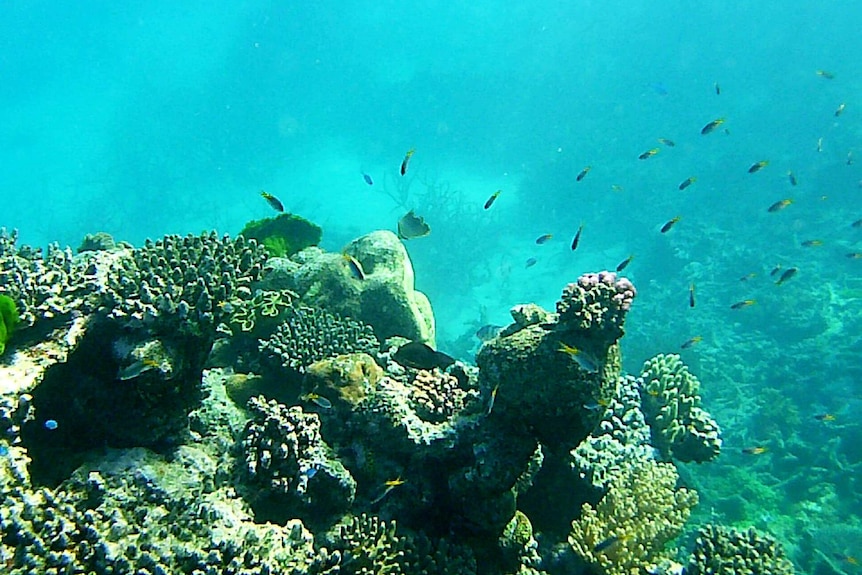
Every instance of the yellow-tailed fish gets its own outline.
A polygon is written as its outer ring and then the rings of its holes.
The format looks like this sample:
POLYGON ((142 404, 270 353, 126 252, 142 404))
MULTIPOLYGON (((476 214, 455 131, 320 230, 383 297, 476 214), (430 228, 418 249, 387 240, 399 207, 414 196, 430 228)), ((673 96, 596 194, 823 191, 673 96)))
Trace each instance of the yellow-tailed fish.
POLYGON ((495 404, 496 399, 500 383, 497 383, 491 392, 488 406, 486 411, 486 415, 490 415, 492 411, 495 404))
POLYGON ((676 143, 672 140, 665 138, 659 138, 657 141, 662 144, 668 147, 674 147, 676 143))
POLYGON ((121 381, 127 381, 135 378, 149 371, 160 367, 160 363, 154 359, 146 358, 134 362, 128 366, 120 370, 118 373, 117 379, 121 381))
POLYGON ((399 475, 399 477, 393 480, 388 480, 384 482, 384 490, 381 495, 376 498, 370 502, 371 506, 379 502, 394 489, 399 486, 407 482, 401 479, 399 475))
POLYGON ((319 407, 323 409, 327 410, 332 408, 332 403, 326 398, 314 392, 310 392, 301 396, 301 400, 313 403, 319 407))
POLYGON ((845 108, 845 103, 841 103, 837 108, 834 113, 836 117, 840 116, 843 112, 845 108))
POLYGON ((666 222, 660 229, 660 233, 665 233, 671 230, 676 223, 680 221, 681 216, 677 216, 672 219, 666 222))
POLYGON ((685 342, 681 345, 681 349, 688 349, 696 345, 703 340, 702 336, 695 336, 685 342))
POLYGON ((585 225, 581 224, 578 229, 576 235, 575 235, 571 244, 571 250, 574 251, 577 249, 581 236, 584 226, 585 225))
POLYGON ((369 174, 362 172, 362 174, 363 178, 367 185, 371 186, 374 183, 372 178, 369 174))
POLYGON ((766 453, 768 450, 768 448, 764 446, 753 446, 751 447, 745 448, 741 451, 745 454, 752 455, 760 455, 766 453))
POLYGON ((817 75, 825 79, 831 80, 835 78, 834 74, 828 71, 820 69, 819 69, 815 71, 817 75))
POLYGON ((751 165, 748 169, 748 173, 752 174, 760 171, 769 164, 769 160, 761 160, 751 165))
POLYGON ((622 272, 631 262, 634 258, 634 254, 630 255, 624 260, 617 265, 616 270, 618 272, 622 272))
POLYGON ((747 274, 746 275, 739 278, 740 281, 745 282, 757 276, 757 272, 751 272, 747 274))
POLYGON ((801 241, 801 246, 804 247, 819 247, 823 245, 823 241, 818 239, 814 239, 810 240, 806 240, 802 242, 801 241))
POLYGON ((721 90, 720 86, 716 81, 714 84, 714 90, 716 95, 720 95, 721 94, 721 90))
POLYGON ((654 156, 660 152, 660 148, 653 148, 651 149, 646 151, 642 153, 638 156, 639 159, 644 160, 650 158, 654 156))
POLYGON ((415 147, 406 152, 404 159, 402 161, 400 168, 400 173, 402 176, 405 175, 408 169, 409 162, 411 158, 415 151, 415 147))
POLYGON ((862 218, 851 223, 851 227, 856 228, 862 228, 862 218))
POLYGON ((484 205, 484 209, 486 210, 490 208, 494 203, 499 196, 501 194, 502 190, 498 190, 492 194, 487 200, 484 205))
POLYGON ((780 285, 782 284, 791 278, 796 275, 799 270, 796 268, 787 268, 781 276, 775 283, 775 285, 780 285))
POLYGON ((579 173, 576 177, 576 181, 580 182, 588 174, 591 169, 591 166, 585 166, 579 173))
POLYGON ((586 371, 593 373, 597 372, 599 370, 600 364, 596 357, 580 349, 560 341, 558 351, 566 354, 576 361, 579 366, 586 371))
POLYGON ((535 243, 539 245, 545 244, 548 241, 553 238, 553 234, 548 233, 540 236, 535 240, 535 243))
POLYGON ((821 136, 817 141, 817 147, 816 145, 817 152, 822 152, 823 150, 823 139, 821 136))
POLYGON ((853 163, 853 155, 852 150, 850 151, 848 151, 846 158, 846 165, 852 165, 853 163))
POLYGON ((267 192, 262 190, 261 195, 273 209, 279 212, 284 212, 284 207, 281 201, 273 195, 267 192))
POLYGON ((533 266, 537 263, 537 259, 533 257, 526 259, 525 266, 525 268, 529 268, 533 266))
POLYGON ((697 179, 697 178, 693 176, 686 179, 679 184, 678 187, 679 190, 684 190, 694 183, 697 179))
POLYGON ((358 260, 352 256, 348 254, 344 253, 342 257, 350 272, 353 277, 358 280, 364 280, 366 277, 364 270, 361 264, 358 260))
POLYGON ((862 253, 858 252, 851 252, 846 254, 845 253, 845 257, 849 259, 862 259, 862 253))
POLYGON ((621 192, 624 190, 623 186, 616 184, 612 184, 611 187, 611 191, 617 192, 621 192))
POLYGON ((788 171, 787 173, 788 179, 790 183, 793 187, 797 185, 797 179, 795 175, 792 171, 788 171))
POLYGON ((414 239, 424 237, 430 234, 431 230, 430 226, 425 222, 424 218, 415 214, 413 209, 399 219, 397 226, 398 237, 404 240, 414 239))
POLYGON ((689 306, 692 308, 696 307, 695 306, 695 284, 691 283, 689 287, 689 306))
POLYGON ((782 265, 780 264, 776 264, 770 272, 770 276, 773 277, 782 269, 782 265))
POLYGON ((825 422, 833 422, 837 420, 837 415, 830 413, 823 413, 814 415, 814 419, 825 422))
POLYGON ((731 309, 737 310, 749 307, 755 304, 757 300, 751 299, 746 299, 748 300, 743 300, 735 303, 731 305, 731 309))
POLYGON ((706 124, 701 130, 701 135, 706 135, 712 132, 720 126, 725 122, 725 118, 718 118, 706 124))
POLYGON ((795 200, 789 198, 778 201, 774 203, 769 207, 767 211, 771 213, 777 212, 783 209, 792 204, 795 200))

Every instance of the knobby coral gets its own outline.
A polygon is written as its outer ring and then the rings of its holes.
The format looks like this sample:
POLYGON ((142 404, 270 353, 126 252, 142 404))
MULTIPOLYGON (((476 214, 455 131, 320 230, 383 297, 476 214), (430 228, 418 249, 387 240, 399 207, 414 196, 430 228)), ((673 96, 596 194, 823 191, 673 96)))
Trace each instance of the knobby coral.
POLYGON ((644 363, 640 384, 643 410, 652 431, 653 444, 666 459, 672 457, 685 462, 693 461, 702 462, 711 460, 718 456, 722 442, 719 426, 708 413, 700 407, 701 399, 699 393, 700 383, 676 354, 660 354, 644 363))
POLYGON ((580 518, 574 521, 568 541, 572 549, 588 563, 598 568, 607 575, 620 575, 636 573, 670 556, 667 544, 680 533, 698 499, 697 492, 676 486, 678 475, 674 465, 647 459, 635 462, 612 480, 607 493, 595 507, 587 503, 583 505, 580 518))

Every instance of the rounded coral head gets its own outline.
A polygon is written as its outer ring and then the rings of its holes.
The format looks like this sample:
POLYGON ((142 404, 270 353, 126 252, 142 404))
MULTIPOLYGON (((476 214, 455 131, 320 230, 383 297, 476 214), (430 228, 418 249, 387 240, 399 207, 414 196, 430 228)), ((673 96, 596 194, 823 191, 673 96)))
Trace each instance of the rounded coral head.
POLYGON ((611 343, 620 338, 624 332, 622 328, 625 314, 630 308, 636 293, 634 285, 627 278, 618 278, 614 272, 604 271, 597 273, 588 273, 580 276, 576 282, 568 284, 564 289, 561 298, 557 303, 560 324, 569 329, 588 330, 611 343))

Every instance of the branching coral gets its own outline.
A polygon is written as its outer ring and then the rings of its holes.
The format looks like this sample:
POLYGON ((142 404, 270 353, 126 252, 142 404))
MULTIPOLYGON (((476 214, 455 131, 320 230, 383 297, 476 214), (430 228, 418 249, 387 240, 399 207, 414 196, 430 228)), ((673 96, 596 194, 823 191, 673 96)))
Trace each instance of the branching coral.
POLYGON ((396 535, 396 521, 386 522, 377 517, 363 514, 357 517, 351 517, 337 529, 336 533, 331 537, 330 547, 341 553, 341 572, 359 575, 411 575, 415 574, 440 575, 455 573, 466 575, 476 573, 476 561, 469 549, 448 542, 444 539, 433 542, 421 535, 396 535))
POLYGON ((271 337, 260 344, 261 352, 280 359, 285 367, 302 371, 314 362, 337 355, 361 352, 372 354, 377 352, 379 345, 371 327, 346 318, 337 316, 318 308, 296 307, 288 316, 271 337))
POLYGON ((599 568, 607 575, 635 574, 669 556, 666 545, 679 534, 693 507, 698 501, 697 493, 684 488, 676 488, 678 475, 673 465, 646 459, 635 462, 611 481, 608 492, 594 509, 589 503, 583 505, 580 518, 573 522, 568 542, 574 551, 590 564, 599 568))
POLYGON ((619 476, 631 461, 650 457, 653 449, 649 444, 650 432, 640 407, 641 402, 638 384, 634 377, 628 376, 621 379, 616 393, 607 408, 597 405, 605 411, 602 421, 578 447, 571 451, 573 468, 594 486, 605 489, 610 481, 619 476))
POLYGON ((718 456, 722 442, 718 425, 707 412, 700 407, 699 382, 689 371, 678 355, 673 354, 667 355, 660 354, 645 363, 641 376, 641 392, 643 411, 651 428, 654 445, 666 459, 672 457, 685 462, 693 461, 702 462, 711 460, 718 456))

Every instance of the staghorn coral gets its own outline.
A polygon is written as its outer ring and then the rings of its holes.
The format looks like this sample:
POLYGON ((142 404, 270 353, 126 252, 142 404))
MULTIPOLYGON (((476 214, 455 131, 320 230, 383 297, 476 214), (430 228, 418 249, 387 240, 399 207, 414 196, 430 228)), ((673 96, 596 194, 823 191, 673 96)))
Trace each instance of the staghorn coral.
POLYGON ((593 336, 604 342, 612 343, 622 337, 625 314, 630 309, 636 291, 632 283, 626 278, 617 279, 616 273, 604 271, 599 273, 590 273, 580 276, 576 282, 568 284, 563 290, 561 298, 556 305, 560 326, 565 329, 576 330, 589 330, 593 336))
POLYGON ((745 531, 710 524, 700 529, 687 569, 688 575, 791 575, 795 572, 793 565, 786 557, 782 546, 769 535, 758 531, 753 527, 745 531))
POLYGON ((268 403, 262 395, 250 399, 248 405, 254 417, 247 423, 241 443, 246 472, 253 482, 265 486, 266 493, 259 495, 258 507, 269 507, 266 512, 271 515, 284 514, 284 519, 289 518, 291 512, 313 512, 318 516, 332 516, 347 510, 355 498, 356 484, 345 468, 332 454, 320 435, 320 420, 317 414, 304 412, 300 406, 288 407, 273 400, 268 403), (272 509, 277 503, 284 509, 272 509))
POLYGON ((391 575, 435 574, 442 575, 453 573, 467 575, 477 573, 476 561, 469 549, 442 539, 433 542, 421 534, 400 536, 396 534, 397 528, 395 520, 387 523, 378 517, 362 514, 357 517, 350 517, 330 535, 328 545, 341 555, 341 572, 353 575, 376 575, 385 573, 391 575))
POLYGON ((343 318, 318 308, 295 307, 271 337, 260 343, 260 352, 280 360, 283 366, 303 372, 313 363, 326 358, 349 353, 366 353, 373 354, 377 352, 379 344, 370 327, 347 318, 343 318))
POLYGON ((608 492, 595 507, 586 502, 582 507, 580 518, 573 522, 568 541, 572 549, 588 563, 598 568, 607 575, 619 575, 635 573, 671 556, 665 546, 679 534, 698 499, 696 492, 683 488, 676 488, 678 475, 673 465, 647 459, 634 462, 610 482, 608 492))
POLYGON ((718 456, 722 442, 718 425, 707 412, 700 407, 699 382, 676 354, 660 354, 645 362, 640 379, 640 386, 643 410, 652 431, 653 444, 666 459, 673 457, 684 462, 694 461, 699 462, 709 461, 718 456))
POLYGON ((600 423, 583 442, 571 451, 573 469, 594 486, 605 490, 609 483, 620 475, 631 461, 649 458, 653 456, 653 448, 649 445, 650 431, 640 407, 641 403, 638 381, 632 376, 621 377, 616 393, 606 408, 597 403, 599 409, 604 409, 604 415, 600 423))

